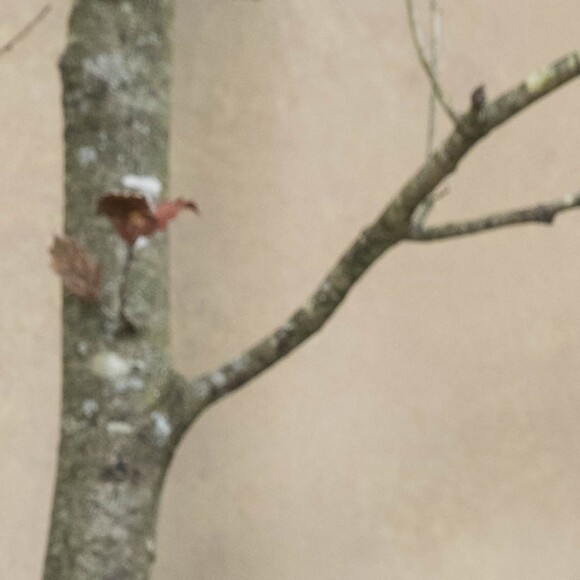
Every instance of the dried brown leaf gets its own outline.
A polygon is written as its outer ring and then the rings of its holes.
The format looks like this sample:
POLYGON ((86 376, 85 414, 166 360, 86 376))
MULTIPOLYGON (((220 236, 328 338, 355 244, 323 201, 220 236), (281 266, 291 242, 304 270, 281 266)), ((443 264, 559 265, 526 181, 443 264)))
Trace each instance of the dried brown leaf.
POLYGON ((100 267, 95 258, 91 256, 83 246, 72 238, 55 236, 53 245, 50 251, 52 259, 51 264, 56 273, 61 277, 66 291, 84 300, 91 302, 98 302, 100 294, 100 267))

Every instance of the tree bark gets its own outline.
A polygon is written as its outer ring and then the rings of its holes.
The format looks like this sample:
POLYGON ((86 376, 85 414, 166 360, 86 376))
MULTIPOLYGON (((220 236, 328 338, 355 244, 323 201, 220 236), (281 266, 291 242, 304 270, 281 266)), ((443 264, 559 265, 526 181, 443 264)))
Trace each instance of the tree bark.
POLYGON ((166 189, 170 74, 170 35, 174 0, 147 2, 140 0, 76 0, 71 13, 68 43, 61 62, 65 128, 66 168, 66 233, 85 245, 102 265, 104 285, 100 304, 90 305, 66 295, 63 306, 63 395, 58 472, 44 580, 146 580, 154 554, 155 521, 163 479, 180 431, 172 422, 180 403, 175 392, 168 389, 169 363, 168 278, 166 236, 158 235, 136 253, 128 281, 126 312, 136 328, 127 328, 120 313, 119 298, 126 247, 104 217, 96 217, 97 200, 106 192, 135 189, 150 197, 162 197, 166 189))

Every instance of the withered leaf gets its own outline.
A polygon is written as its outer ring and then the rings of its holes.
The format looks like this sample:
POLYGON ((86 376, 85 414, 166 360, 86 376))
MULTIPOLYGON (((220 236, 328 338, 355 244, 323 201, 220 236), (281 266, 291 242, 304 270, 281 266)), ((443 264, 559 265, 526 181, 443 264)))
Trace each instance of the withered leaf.
POLYGON ((133 245, 139 236, 149 236, 153 234, 157 226, 157 221, 148 202, 144 196, 140 194, 121 192, 123 193, 109 193, 104 195, 99 201, 97 208, 97 213, 105 215, 111 220, 115 229, 121 238, 129 245, 133 245))
POLYGON ((199 213, 197 205, 192 201, 179 198, 174 200, 164 201, 153 208, 142 194, 129 192, 107 193, 99 201, 96 213, 105 215, 109 218, 120 237, 129 245, 133 245, 139 236, 151 237, 155 232, 165 229, 169 221, 176 217, 183 208, 199 213))
POLYGON ((83 246, 72 238, 55 236, 53 245, 50 251, 52 259, 51 264, 56 273, 61 277, 66 291, 84 300, 91 302, 98 302, 100 294, 100 267, 95 258, 91 256, 83 246))
POLYGON ((175 218, 181 210, 188 209, 199 215, 199 210, 197 205, 193 201, 177 198, 177 199, 165 201, 158 204, 154 211, 154 215, 157 220, 157 229, 162 230, 166 228, 169 221, 175 218))

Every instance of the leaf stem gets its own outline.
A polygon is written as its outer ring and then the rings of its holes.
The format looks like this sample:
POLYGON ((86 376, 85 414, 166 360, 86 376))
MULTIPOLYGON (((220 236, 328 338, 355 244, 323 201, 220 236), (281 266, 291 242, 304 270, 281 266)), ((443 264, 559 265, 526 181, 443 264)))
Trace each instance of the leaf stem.
POLYGON ((127 244, 127 251, 121 277, 121 282, 119 288, 119 318, 123 323, 124 327, 131 330, 135 330, 135 325, 129 318, 126 311, 129 293, 128 290, 128 281, 131 268, 135 255, 135 248, 134 244, 127 244))

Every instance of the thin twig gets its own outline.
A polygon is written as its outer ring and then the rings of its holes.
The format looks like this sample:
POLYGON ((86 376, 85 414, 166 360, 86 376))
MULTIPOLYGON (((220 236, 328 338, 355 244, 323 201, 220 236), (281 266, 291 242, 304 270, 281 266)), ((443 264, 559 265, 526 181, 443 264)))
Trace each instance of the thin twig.
POLYGON ((510 226, 536 223, 548 225, 552 224, 556 216, 560 213, 576 208, 580 206, 580 192, 559 200, 535 206, 497 213, 463 222, 454 222, 441 225, 428 227, 419 232, 413 232, 408 238, 417 241, 431 241, 475 234, 510 226))
MULTIPOLYGON (((434 78, 439 84, 439 68, 441 25, 441 16, 438 3, 438 0, 430 0, 429 6, 430 52, 430 61, 429 66, 434 78)), ((435 143, 437 105, 437 96, 432 85, 429 95, 429 104, 427 124, 426 156, 427 158, 433 153, 435 143)), ((433 191, 417 209, 413 217, 413 224, 416 229, 420 229, 426 221, 438 197, 437 191, 433 191)))
POLYGON ((444 93, 441 86, 428 61, 420 38, 417 23, 415 17, 413 0, 405 0, 407 9, 408 20, 414 47, 420 62, 430 82, 432 90, 439 103, 449 118, 456 127, 460 125, 460 120, 458 115, 454 110, 444 93))
MULTIPOLYGON (((408 239, 412 216, 416 209, 453 171, 474 145, 489 133, 535 102, 580 75, 580 53, 574 52, 534 74, 484 107, 477 116, 467 113, 460 119, 470 130, 465 132, 456 127, 438 149, 428 158, 375 221, 361 233, 302 307, 283 324, 248 350, 211 372, 189 382, 174 372, 171 383, 183 393, 183 413, 180 417, 185 429, 203 408, 244 385, 286 356, 323 327, 356 283, 378 257, 401 241, 408 239)), ((580 198, 576 197, 544 206, 542 210, 525 210, 512 214, 506 225, 528 221, 550 221, 557 212, 580 205, 580 198)))
MULTIPOLYGON (((430 26, 430 69, 439 84, 439 68, 440 48, 441 26, 441 16, 438 3, 438 0, 430 0, 429 20, 430 26)), ((427 158, 431 154, 434 148, 436 128, 437 104, 437 98, 434 90, 431 87, 429 98, 429 104, 426 151, 427 158)))
POLYGON ((0 47, 0 56, 1 56, 10 51, 32 31, 49 12, 51 8, 50 4, 46 4, 35 17, 31 20, 17 33, 8 41, 0 47))

